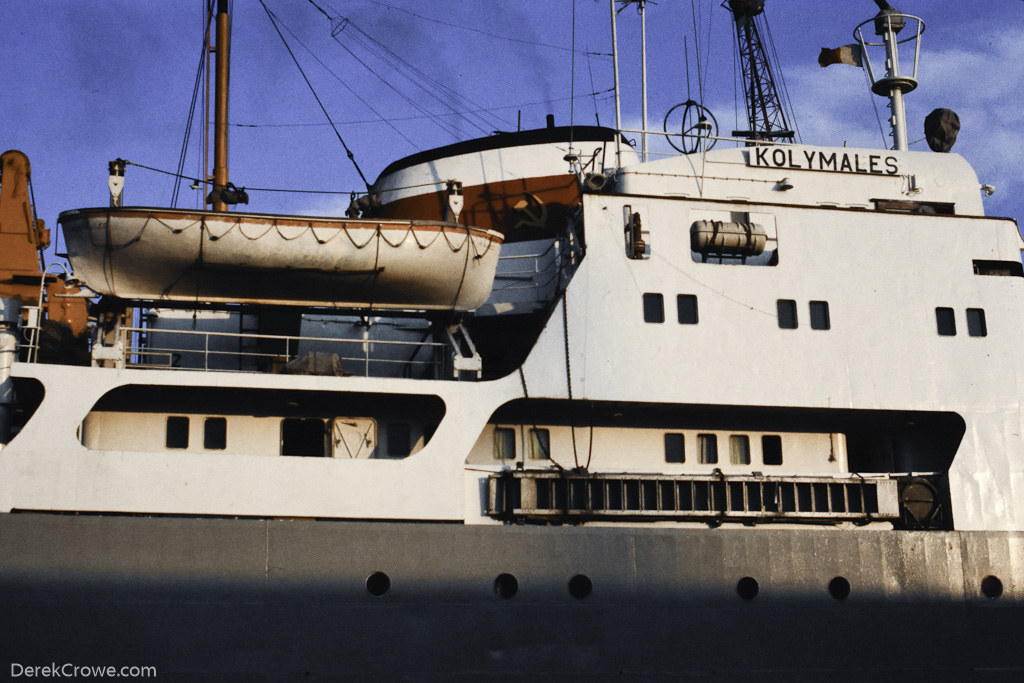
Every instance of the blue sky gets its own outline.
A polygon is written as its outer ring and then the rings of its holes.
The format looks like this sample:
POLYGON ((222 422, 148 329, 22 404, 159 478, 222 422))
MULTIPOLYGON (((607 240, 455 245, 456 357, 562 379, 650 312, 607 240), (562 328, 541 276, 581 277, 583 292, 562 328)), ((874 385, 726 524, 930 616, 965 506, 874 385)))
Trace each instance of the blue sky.
MULTIPOLYGON (((366 176, 372 181, 389 162, 417 151, 504 129, 541 127, 548 112, 561 124, 614 124, 608 1, 604 0, 524 0, 514 3, 485 0, 325 0, 316 2, 334 21, 305 0, 264 0, 281 22, 281 29, 366 176), (335 40, 331 32, 342 16, 350 21, 335 40), (476 112, 467 118, 453 115, 448 107, 476 112), (448 92, 447 105, 434 96, 448 92)), ((201 46, 203 0, 130 1, 126 0, 40 0, 30 3, 0 0, 0 149, 21 149, 31 159, 38 212, 52 229, 61 210, 107 204, 106 162, 118 157, 170 172, 177 167, 201 46)), ((956 149, 976 167, 980 182, 996 185, 997 194, 985 200, 988 214, 1024 218, 1024 186, 1017 168, 1024 141, 1024 63, 1017 55, 1024 22, 1021 0, 900 0, 893 5, 926 21, 918 89, 906 98, 911 141, 920 140, 923 117, 935 107, 950 107, 959 113, 963 127, 956 149)), ((234 0, 230 179, 251 188, 312 189, 345 192, 364 188, 258 0, 234 0)), ((862 70, 848 66, 817 67, 819 49, 852 42, 852 28, 878 11, 871 0, 768 0, 765 12, 805 144, 883 147, 872 99, 884 121, 884 100, 869 94, 862 70)), ((696 19, 690 1, 663 0, 648 6, 650 126, 660 130, 662 117, 672 105, 698 95, 696 53, 699 41, 705 100, 726 130, 735 126, 732 16, 715 0, 699 0, 696 19), (689 50, 690 81, 688 94, 684 44, 689 50)), ((618 15, 626 127, 639 126, 639 21, 633 7, 618 15)), ((248 211, 340 215, 348 196, 253 191, 248 211)), ((158 172, 128 167, 126 204, 167 206, 175 180, 158 172)), ((184 173, 199 176, 198 142, 193 139, 184 173)), ((199 207, 200 193, 183 186, 178 206, 199 207)))

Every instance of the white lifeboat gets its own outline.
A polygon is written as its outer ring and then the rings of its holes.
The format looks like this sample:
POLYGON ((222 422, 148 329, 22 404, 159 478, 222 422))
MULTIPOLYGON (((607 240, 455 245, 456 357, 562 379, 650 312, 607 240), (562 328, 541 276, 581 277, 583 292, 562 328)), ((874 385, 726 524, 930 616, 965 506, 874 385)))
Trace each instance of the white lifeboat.
POLYGON ((59 214, 76 280, 97 293, 132 300, 231 303, 422 310, 474 310, 486 301, 492 288, 502 237, 499 232, 437 221, 327 218, 131 207, 70 210, 59 214))

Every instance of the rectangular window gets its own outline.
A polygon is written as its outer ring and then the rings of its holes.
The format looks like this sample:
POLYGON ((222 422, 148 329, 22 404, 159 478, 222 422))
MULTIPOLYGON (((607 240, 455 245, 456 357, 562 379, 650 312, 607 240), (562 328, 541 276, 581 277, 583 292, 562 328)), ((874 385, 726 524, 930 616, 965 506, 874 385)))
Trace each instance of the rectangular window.
POLYGON ((762 438, 762 459, 764 465, 781 465, 783 461, 782 452, 781 436, 775 435, 764 435, 762 438))
POLYGON ((644 321, 648 323, 663 323, 665 319, 663 295, 659 293, 645 293, 643 296, 643 307, 644 321))
POLYGON ((411 440, 411 430, 409 424, 396 422, 387 424, 387 452, 390 457, 406 457, 411 454, 412 441, 411 440))
POLYGON ((697 296, 682 294, 677 296, 677 306, 678 322, 681 324, 698 324, 698 311, 697 296))
POLYGON ((702 464, 716 464, 718 461, 717 444, 717 436, 714 434, 698 434, 698 440, 699 462, 702 464))
POLYGON ((282 420, 281 427, 281 455, 288 456, 298 456, 321 457, 326 455, 325 441, 326 437, 325 421, 321 419, 287 418, 282 420))
POLYGON ((745 435, 730 435, 730 464, 737 465, 750 465, 750 450, 749 437, 745 435))
POLYGON ((829 306, 827 301, 810 301, 810 318, 811 328, 815 330, 830 330, 830 325, 829 306))
POLYGON ((182 416, 168 416, 166 426, 166 436, 165 447, 169 449, 187 449, 189 442, 189 418, 182 416))
POLYGON ((515 430, 510 428, 495 428, 493 450, 494 458, 500 460, 510 460, 516 458, 515 447, 515 430))
POLYGON ((987 336, 987 328, 984 309, 970 308, 966 310, 967 318, 967 323, 969 336, 978 337, 983 337, 987 336))
POLYGON ((1019 261, 973 260, 974 274, 989 276, 1003 276, 1024 277, 1024 265, 1019 261))
POLYGON ((550 459, 550 441, 548 429, 534 428, 530 430, 529 448, 528 457, 534 460, 539 460, 550 459))
POLYGON ((665 461, 668 463, 685 463, 684 435, 680 433, 667 433, 664 435, 665 453, 665 461))
POLYGON ((213 450, 222 450, 226 448, 226 418, 220 417, 204 419, 204 449, 213 450))
POLYGON ((780 328, 785 329, 795 329, 798 327, 797 308, 795 300, 777 300, 778 323, 780 328))
POLYGON ((937 307, 935 310, 938 335, 943 336, 956 336, 956 331, 955 314, 953 308, 943 307, 937 307))

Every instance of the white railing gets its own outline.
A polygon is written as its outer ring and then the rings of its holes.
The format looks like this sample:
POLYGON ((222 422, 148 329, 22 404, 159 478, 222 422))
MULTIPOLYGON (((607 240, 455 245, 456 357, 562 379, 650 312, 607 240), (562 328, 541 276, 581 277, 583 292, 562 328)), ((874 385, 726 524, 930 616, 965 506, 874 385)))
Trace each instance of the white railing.
POLYGON ((175 330, 125 326, 119 329, 120 362, 124 367, 237 372, 278 371, 287 363, 301 356, 305 347, 315 351, 336 355, 345 373, 367 376, 400 376, 407 372, 417 376, 441 377, 445 358, 451 355, 448 344, 429 341, 402 341, 356 338, 340 338, 274 335, 193 330, 175 330))

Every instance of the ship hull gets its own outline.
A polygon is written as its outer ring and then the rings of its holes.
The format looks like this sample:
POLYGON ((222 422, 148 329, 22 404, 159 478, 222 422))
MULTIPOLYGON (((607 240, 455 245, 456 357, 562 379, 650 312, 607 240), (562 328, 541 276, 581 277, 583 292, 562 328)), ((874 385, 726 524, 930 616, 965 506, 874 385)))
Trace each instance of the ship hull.
POLYGON ((1019 680, 1024 668, 1024 532, 894 532, 797 529, 656 529, 592 527, 466 526, 459 524, 5 514, 0 515, 0 647, 7 666, 104 664, 154 667, 159 680, 607 680, 910 681, 1019 680), (848 596, 829 588, 839 576, 849 584, 848 596), (992 583, 986 577, 998 577, 1002 592, 991 598, 992 583), (506 598, 509 582, 514 576, 518 591, 506 598))

